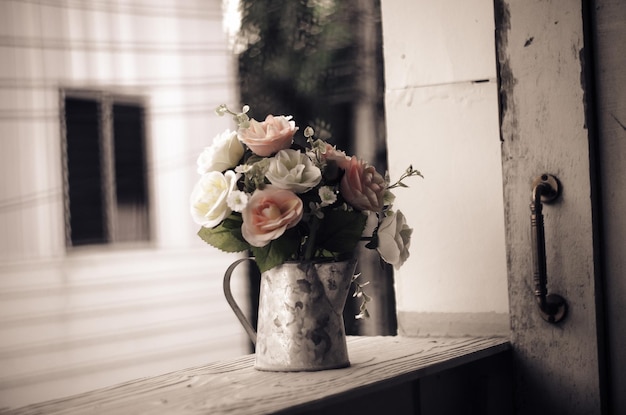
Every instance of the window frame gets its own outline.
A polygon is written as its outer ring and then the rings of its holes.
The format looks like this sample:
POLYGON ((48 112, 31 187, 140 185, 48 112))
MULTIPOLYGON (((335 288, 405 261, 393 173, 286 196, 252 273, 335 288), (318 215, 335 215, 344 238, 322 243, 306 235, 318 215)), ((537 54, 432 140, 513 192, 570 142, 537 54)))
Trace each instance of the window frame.
POLYGON ((154 245, 154 228, 152 178, 149 173, 150 159, 149 135, 147 118, 148 114, 148 109, 145 97, 137 94, 123 93, 97 89, 60 88, 59 99, 59 109, 61 136, 61 146, 63 193, 63 207, 64 238, 66 251, 97 249, 102 250, 135 247, 140 248, 154 245), (104 241, 100 243, 91 243, 75 244, 72 240, 72 228, 70 220, 70 200, 69 165, 67 127, 66 118, 66 98, 92 100, 97 103, 99 107, 98 121, 101 170, 101 185, 103 200, 104 241), (113 107, 117 104, 130 104, 139 106, 144 114, 141 142, 143 150, 143 160, 145 199, 147 226, 145 239, 139 239, 131 241, 120 241, 115 229, 118 207, 117 203, 115 169, 113 107))

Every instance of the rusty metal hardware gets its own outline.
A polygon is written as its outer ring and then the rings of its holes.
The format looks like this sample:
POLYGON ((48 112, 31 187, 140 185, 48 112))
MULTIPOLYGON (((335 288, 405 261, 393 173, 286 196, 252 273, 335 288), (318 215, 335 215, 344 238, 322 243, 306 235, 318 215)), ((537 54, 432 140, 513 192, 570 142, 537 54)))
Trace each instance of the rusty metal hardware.
POLYGON ((551 203, 560 195, 561 189, 560 183, 555 176, 548 174, 543 174, 535 178, 532 184, 532 201, 530 205, 531 215, 531 225, 533 272, 534 293, 539 307, 542 318, 549 323, 557 323, 563 320, 567 313, 567 303, 565 299, 559 295, 555 294, 548 294, 547 289, 547 272, 545 242, 543 208, 542 203, 551 203))

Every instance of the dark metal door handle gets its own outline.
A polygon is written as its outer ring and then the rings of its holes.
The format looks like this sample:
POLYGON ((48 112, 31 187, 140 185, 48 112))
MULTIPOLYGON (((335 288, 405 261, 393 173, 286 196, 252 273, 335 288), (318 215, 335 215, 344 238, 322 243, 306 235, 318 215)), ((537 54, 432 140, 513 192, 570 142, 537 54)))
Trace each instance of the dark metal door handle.
POLYGON ((547 271, 545 245, 544 222, 544 218, 542 212, 542 202, 549 203, 555 200, 560 194, 560 184, 558 180, 554 175, 544 174, 534 179, 532 186, 532 201, 530 205, 531 215, 531 226, 533 271, 534 293, 543 319, 551 323, 557 323, 561 321, 565 318, 567 311, 567 304, 564 298, 559 295, 547 293, 547 271))

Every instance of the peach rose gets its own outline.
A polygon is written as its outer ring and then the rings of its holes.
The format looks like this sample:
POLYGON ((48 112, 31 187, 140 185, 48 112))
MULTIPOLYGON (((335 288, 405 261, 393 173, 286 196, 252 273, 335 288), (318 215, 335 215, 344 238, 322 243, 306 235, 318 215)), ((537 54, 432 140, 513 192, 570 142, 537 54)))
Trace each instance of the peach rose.
POLYGON ((291 116, 277 116, 267 115, 265 121, 261 122, 251 119, 247 128, 239 128, 238 133, 239 139, 249 147, 251 151, 260 156, 266 157, 283 149, 289 148, 293 140, 293 137, 298 128, 295 126, 295 122, 291 120, 291 116))
POLYGON ((365 162, 360 160, 355 157, 351 157, 345 168, 345 173, 340 184, 340 192, 347 202, 357 209, 362 210, 367 210, 376 212, 380 212, 384 206, 384 196, 386 188, 386 184, 384 178, 376 171, 374 166, 369 165, 365 162))
POLYGON ((273 186, 269 185, 262 190, 256 190, 250 198, 245 208, 242 212, 243 223, 242 228, 242 234, 245 240, 253 246, 258 247, 266 246, 269 242, 278 238, 288 229, 294 227, 301 220, 303 213, 303 202, 296 194, 288 190, 279 189, 273 186))
POLYGON ((324 177, 327 181, 331 182, 335 180, 339 177, 340 171, 345 169, 349 166, 350 158, 344 152, 339 150, 327 143, 322 143, 320 147, 321 156, 326 163, 326 166, 323 171, 324 177))

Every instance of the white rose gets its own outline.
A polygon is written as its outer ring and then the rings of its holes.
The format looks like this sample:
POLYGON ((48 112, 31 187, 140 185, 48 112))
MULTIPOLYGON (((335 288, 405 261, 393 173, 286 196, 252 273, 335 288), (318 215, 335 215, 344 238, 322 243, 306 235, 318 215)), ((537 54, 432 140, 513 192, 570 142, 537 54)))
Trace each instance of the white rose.
POLYGON ((378 245, 377 250, 384 261, 394 266, 394 268, 399 269, 409 256, 409 252, 410 240, 413 230, 407 225, 406 220, 402 212, 398 211, 389 216, 385 217, 379 227, 378 232, 378 245))
POLYGON ((267 179, 276 187, 281 189, 290 190, 296 193, 303 193, 315 187, 321 180, 321 171, 311 160, 307 155, 292 149, 285 149, 279 151, 271 160, 266 175, 267 179))
POLYGON ((231 169, 223 173, 215 171, 204 174, 196 184, 190 196, 191 214, 194 221, 200 225, 207 228, 212 228, 220 224, 232 211, 227 202, 230 194, 235 188, 238 177, 231 169))
POLYGON ((237 132, 233 132, 226 130, 215 137, 211 146, 204 149, 197 160, 197 170, 199 174, 204 174, 213 171, 223 172, 236 166, 241 159, 244 153, 244 148, 237 136, 237 132))

